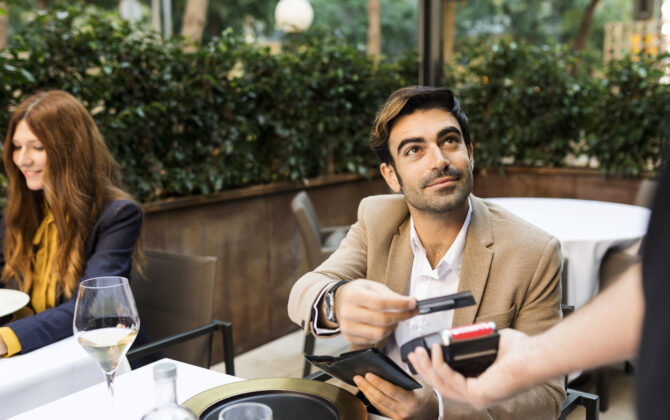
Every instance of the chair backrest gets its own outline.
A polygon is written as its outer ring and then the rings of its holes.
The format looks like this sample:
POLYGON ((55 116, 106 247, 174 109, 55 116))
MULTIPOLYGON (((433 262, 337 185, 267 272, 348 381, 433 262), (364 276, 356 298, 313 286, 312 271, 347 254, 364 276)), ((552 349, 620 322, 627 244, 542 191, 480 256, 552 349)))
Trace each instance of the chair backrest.
POLYGON ((306 249, 309 268, 311 270, 317 267, 325 258, 322 253, 321 248, 321 235, 320 226, 313 206, 310 199, 305 191, 301 191, 291 200, 291 208, 296 218, 301 236, 306 249))
POLYGON ((637 264, 641 264, 641 257, 638 255, 630 254, 624 250, 614 249, 607 252, 602 260, 599 272, 600 282, 600 290, 603 290, 613 284, 631 267, 637 264))
POLYGON ((658 185, 658 181, 650 179, 643 179, 641 182, 637 192, 634 204, 640 206, 650 208, 652 207, 656 189, 658 185))
MULTIPOLYGON (((144 279, 133 272, 131 285, 140 316, 142 325, 152 340, 163 338, 210 323, 212 316, 217 257, 207 256, 195 256, 155 250, 144 250, 147 263, 144 279)), ((164 356, 203 367, 207 364, 207 348, 209 344, 207 337, 204 337, 173 346, 164 352, 164 356)))

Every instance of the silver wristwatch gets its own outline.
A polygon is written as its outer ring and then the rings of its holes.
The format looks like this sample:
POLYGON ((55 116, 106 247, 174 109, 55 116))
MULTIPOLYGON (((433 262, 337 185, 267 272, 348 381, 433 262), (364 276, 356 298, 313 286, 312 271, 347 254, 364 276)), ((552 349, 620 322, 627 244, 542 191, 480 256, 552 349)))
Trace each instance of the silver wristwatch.
POLYGON ((337 323, 335 312, 335 293, 338 288, 348 282, 348 280, 340 280, 327 292, 324 298, 324 307, 326 319, 331 322, 337 323))

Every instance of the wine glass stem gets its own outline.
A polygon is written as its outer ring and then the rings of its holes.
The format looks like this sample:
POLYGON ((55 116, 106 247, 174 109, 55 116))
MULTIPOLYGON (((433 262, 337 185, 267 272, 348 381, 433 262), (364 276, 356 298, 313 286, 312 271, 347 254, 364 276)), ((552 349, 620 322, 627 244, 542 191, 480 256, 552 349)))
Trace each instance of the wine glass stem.
POLYGON ((106 381, 107 386, 109 393, 112 398, 114 397, 113 382, 115 374, 115 372, 109 373, 104 372, 104 374, 106 381))
POLYGON ((106 380, 107 388, 109 392, 110 398, 110 403, 109 418, 112 420, 117 420, 116 406, 115 402, 113 384, 114 379, 116 371, 111 373, 103 372, 106 380))

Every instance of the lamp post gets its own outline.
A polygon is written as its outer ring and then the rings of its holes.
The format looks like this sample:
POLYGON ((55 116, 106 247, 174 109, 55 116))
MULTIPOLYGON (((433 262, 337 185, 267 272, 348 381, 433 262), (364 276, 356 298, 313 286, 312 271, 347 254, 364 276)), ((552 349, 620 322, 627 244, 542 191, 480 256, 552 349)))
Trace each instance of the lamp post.
POLYGON ((162 32, 161 15, 160 0, 151 0, 151 13, 152 11, 151 20, 153 29, 159 32, 162 32))
POLYGON ((443 61, 442 54, 442 0, 420 0, 419 5, 418 27, 420 60, 419 69, 419 84, 426 86, 439 86, 441 82, 443 61))
POLYGON ((275 16, 276 26, 285 32, 300 32, 306 30, 311 25, 314 16, 312 8, 308 0, 280 0, 275 9, 275 16))

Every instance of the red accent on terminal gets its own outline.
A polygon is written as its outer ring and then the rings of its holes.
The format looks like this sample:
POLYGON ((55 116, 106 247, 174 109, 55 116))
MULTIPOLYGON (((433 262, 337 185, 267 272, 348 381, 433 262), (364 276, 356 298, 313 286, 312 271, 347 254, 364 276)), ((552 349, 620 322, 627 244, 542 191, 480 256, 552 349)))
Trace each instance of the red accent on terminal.
POLYGON ((495 332, 496 330, 495 324, 491 322, 482 322, 476 324, 465 326, 452 328, 448 330, 451 338, 451 340, 467 340, 481 337, 486 336, 495 332))

